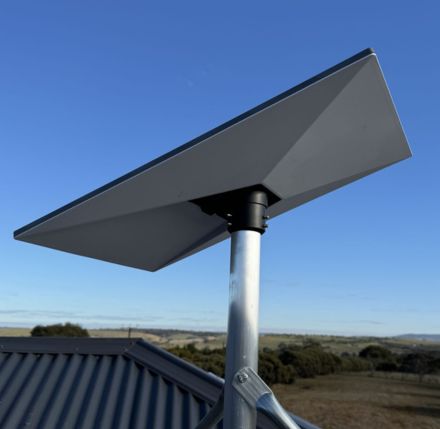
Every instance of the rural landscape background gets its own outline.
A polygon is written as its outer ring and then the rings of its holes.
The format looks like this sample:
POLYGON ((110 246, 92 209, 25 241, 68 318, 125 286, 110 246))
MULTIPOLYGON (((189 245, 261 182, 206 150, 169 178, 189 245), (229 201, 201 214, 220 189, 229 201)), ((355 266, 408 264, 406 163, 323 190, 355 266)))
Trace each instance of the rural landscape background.
POLYGON ((0 150, 0 197, 4 207, 0 220, 0 326, 0 336, 29 336, 33 324, 69 320, 91 326, 125 326, 175 327, 181 330, 123 329, 89 329, 91 337, 140 337, 208 370, 221 375, 226 337, 223 332, 200 332, 226 329, 228 301, 229 243, 224 242, 153 274, 15 241, 11 232, 196 137, 368 47, 375 49, 415 157, 298 208, 290 214, 273 220, 263 239, 260 325, 268 332, 318 332, 330 335, 261 335, 260 371, 286 408, 324 429, 440 429, 440 348, 439 285, 440 201, 438 197, 440 146, 438 142, 440 57, 438 53, 440 1, 299 2, 100 2, 26 1, 1 3, 0 10, 0 150), (424 332, 431 336, 394 336, 406 332, 424 332))
MULTIPOLYGON (((433 429, 440 428, 440 335, 405 335, 398 337, 356 337, 316 335, 265 334, 260 336, 260 373, 273 390, 286 409, 325 429, 410 428, 433 429)), ((219 376, 223 375, 223 362, 226 333, 176 330, 123 328, 119 329, 89 329, 88 334, 93 337, 127 337, 140 338, 159 346, 219 376)), ((0 328, 0 336, 30 336, 32 330, 28 328, 0 328)))

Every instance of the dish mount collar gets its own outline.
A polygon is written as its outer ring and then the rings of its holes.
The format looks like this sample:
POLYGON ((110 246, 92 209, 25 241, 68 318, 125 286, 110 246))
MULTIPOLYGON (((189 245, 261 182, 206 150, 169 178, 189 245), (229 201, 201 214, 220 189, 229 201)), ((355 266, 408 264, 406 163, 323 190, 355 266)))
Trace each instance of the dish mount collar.
POLYGON ((216 215, 227 221, 228 230, 230 233, 242 230, 249 230, 256 231, 263 234, 268 226, 265 221, 269 218, 266 214, 266 208, 280 200, 276 195, 263 186, 259 185, 239 189, 194 200, 192 202, 200 207, 203 212, 209 215, 216 215))

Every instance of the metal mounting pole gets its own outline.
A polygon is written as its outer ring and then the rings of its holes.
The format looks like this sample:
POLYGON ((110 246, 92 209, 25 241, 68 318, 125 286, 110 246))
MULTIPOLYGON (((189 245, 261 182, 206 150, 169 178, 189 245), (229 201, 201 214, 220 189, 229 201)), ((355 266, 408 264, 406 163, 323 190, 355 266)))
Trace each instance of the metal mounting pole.
POLYGON ((272 392, 258 375, 258 333, 260 254, 261 235, 267 227, 265 220, 269 218, 265 213, 269 203, 269 193, 259 187, 235 191, 231 193, 203 198, 195 202, 208 214, 215 214, 227 220, 228 230, 231 234, 231 245, 228 330, 227 339, 225 381, 224 388, 217 402, 194 429, 207 429, 215 426, 223 416, 223 428, 228 429, 256 429, 257 410, 267 415, 281 429, 299 429, 277 401, 272 392))
MULTIPOLYGON (((241 368, 248 367, 256 371, 258 367, 258 326, 260 247, 261 236, 267 227, 265 222, 268 218, 265 213, 268 206, 279 199, 260 185, 251 187, 239 189, 226 193, 206 197, 193 201, 206 213, 211 215, 215 214, 227 221, 227 228, 231 235, 231 260, 229 293, 230 293, 224 393, 224 429, 256 429, 256 411, 254 406, 248 404, 238 391, 233 386, 233 381, 236 374, 241 368)), ((219 416, 217 404, 204 421, 209 422, 216 420, 219 416)), ((203 421, 200 428, 206 427, 203 421)))
POLYGON ((225 384, 224 421, 224 429, 256 429, 256 410, 247 403, 233 386, 233 379, 238 370, 244 367, 249 367, 257 371, 258 367, 258 318, 259 296, 260 248, 261 233, 253 230, 242 230, 231 233, 231 253, 230 286, 229 292, 230 296, 229 309, 226 365, 225 384))

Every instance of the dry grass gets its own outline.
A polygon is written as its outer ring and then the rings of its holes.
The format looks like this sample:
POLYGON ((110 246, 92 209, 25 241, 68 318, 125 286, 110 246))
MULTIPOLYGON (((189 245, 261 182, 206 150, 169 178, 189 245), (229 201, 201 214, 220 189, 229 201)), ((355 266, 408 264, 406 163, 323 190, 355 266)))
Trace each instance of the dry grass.
POLYGON ((10 337, 14 337, 29 336, 30 334, 31 329, 27 328, 4 327, 0 327, 0 336, 10 337))
MULTIPOLYGON (((440 347, 438 343, 430 343, 423 341, 399 339, 395 338, 353 337, 318 335, 269 334, 261 334, 259 341, 260 349, 267 348, 276 349, 282 343, 292 345, 302 345, 305 340, 312 339, 320 343, 324 349, 339 355, 344 352, 352 354, 358 354, 361 349, 373 344, 382 345, 397 353, 410 351, 416 346, 426 349, 431 347, 437 351, 440 347)), ((200 349, 207 347, 211 349, 220 348, 224 347, 226 343, 226 333, 168 330, 150 330, 136 329, 132 331, 132 337, 139 337, 165 348, 171 348, 177 346, 184 346, 188 344, 193 344, 200 349)), ((93 329, 89 331, 91 336, 98 337, 127 337, 128 331, 121 329, 93 329)))
MULTIPOLYGON (((146 330, 133 330, 130 336, 137 338, 141 338, 153 344, 166 348, 172 348, 178 346, 184 346, 189 344, 193 344, 200 349, 207 347, 211 349, 223 347, 226 342, 226 335, 214 333, 210 334, 205 333, 199 334, 200 333, 190 331, 164 332, 157 331, 150 332, 146 330)), ((92 329, 88 331, 92 337, 121 338, 127 338, 128 334, 128 330, 92 329)))
MULTIPOLYGON (((320 343, 324 349, 339 355, 344 352, 352 354, 358 354, 360 350, 371 344, 376 344, 384 346, 397 353, 412 351, 416 346, 425 349, 439 350, 439 343, 416 340, 409 340, 398 338, 351 337, 323 335, 268 334, 261 334, 260 339, 260 349, 267 348, 276 349, 282 343, 292 345, 302 345, 305 340, 312 339, 320 343)), ((151 329, 132 329, 132 337, 140 338, 165 348, 171 348, 177 346, 182 346, 193 343, 198 348, 223 348, 226 343, 226 333, 187 331, 151 329)), ((90 335, 94 337, 120 338, 128 336, 128 329, 89 329, 90 335)), ((6 328, 0 327, 0 336, 28 336, 31 331, 27 328, 6 328)))
POLYGON ((426 429, 440 429, 440 385, 431 383, 419 383, 415 381, 387 379, 365 375, 342 374, 320 377, 313 379, 299 379, 295 385, 276 385, 273 389, 278 398, 285 408, 319 426, 324 429, 369 429, 373 428, 426 429))

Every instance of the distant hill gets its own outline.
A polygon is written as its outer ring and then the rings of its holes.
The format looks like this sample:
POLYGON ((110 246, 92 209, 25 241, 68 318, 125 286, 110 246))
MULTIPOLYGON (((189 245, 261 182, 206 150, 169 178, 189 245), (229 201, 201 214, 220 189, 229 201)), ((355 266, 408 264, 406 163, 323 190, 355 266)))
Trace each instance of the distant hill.
POLYGON ((428 341, 433 342, 440 343, 440 334, 403 334, 405 335, 400 335, 395 337, 395 338, 408 340, 423 341, 428 341))

